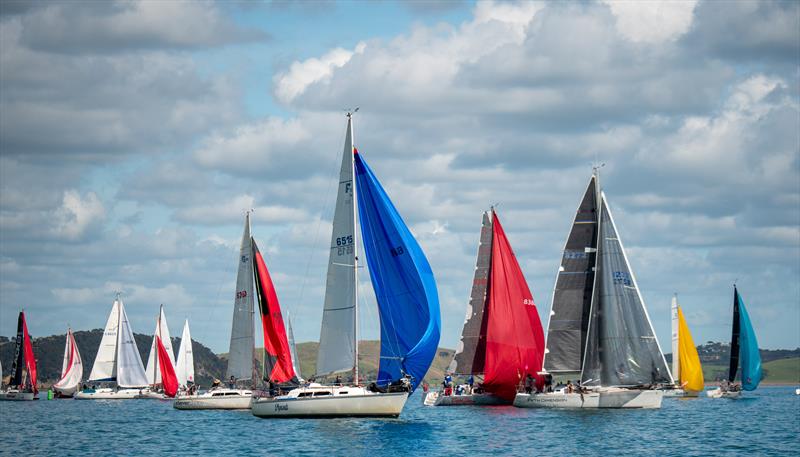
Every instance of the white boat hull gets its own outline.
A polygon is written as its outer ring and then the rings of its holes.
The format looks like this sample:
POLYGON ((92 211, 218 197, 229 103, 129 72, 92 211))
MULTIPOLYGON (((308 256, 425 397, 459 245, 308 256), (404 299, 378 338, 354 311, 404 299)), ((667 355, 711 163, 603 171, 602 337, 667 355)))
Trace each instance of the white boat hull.
POLYGON ((117 390, 110 388, 102 388, 98 389, 75 392, 74 398, 80 400, 120 400, 135 399, 140 393, 140 389, 121 389, 117 390))
POLYGON ((517 407, 528 408, 634 408, 654 409, 660 408, 663 397, 663 391, 657 390, 611 389, 603 389, 601 390, 592 390, 584 394, 576 393, 568 393, 561 391, 549 393, 537 393, 533 394, 517 393, 513 405, 517 407))
POLYGON ((475 405, 483 406, 500 405, 508 405, 512 403, 489 393, 457 395, 444 395, 439 391, 430 391, 425 396, 422 403, 427 406, 452 406, 475 405))
POLYGON ((709 390, 705 392, 709 398, 722 398, 737 399, 741 397, 742 392, 741 390, 733 391, 727 390, 723 390, 719 388, 709 390))
POLYGON ((138 399, 144 399, 167 400, 172 399, 166 395, 167 394, 152 391, 148 389, 144 389, 135 397, 138 399))
POLYGON ((252 414, 258 417, 267 418, 312 418, 335 417, 398 417, 402 410, 408 398, 409 392, 401 392, 379 393, 370 391, 362 387, 348 386, 323 386, 316 383, 310 386, 294 389, 287 395, 272 397, 254 398, 252 405, 252 414))
POLYGON ((699 392, 681 389, 663 389, 663 396, 666 398, 682 398, 697 397, 699 396, 699 392))
POLYGON ((77 384, 76 386, 64 388, 61 388, 53 386, 53 391, 57 393, 57 397, 64 398, 70 398, 74 396, 78 389, 77 384))
POLYGON ((796 395, 800 395, 800 388, 799 388, 795 390, 796 395))
POLYGON ((31 401, 36 399, 36 395, 32 392, 24 392, 14 389, 10 389, 6 391, 0 391, 0 401, 31 401))
POLYGON ((233 410, 250 409, 252 395, 252 391, 248 390, 232 389, 216 389, 202 394, 190 396, 181 396, 175 399, 173 403, 173 408, 181 410, 206 410, 210 409, 227 410, 233 410))

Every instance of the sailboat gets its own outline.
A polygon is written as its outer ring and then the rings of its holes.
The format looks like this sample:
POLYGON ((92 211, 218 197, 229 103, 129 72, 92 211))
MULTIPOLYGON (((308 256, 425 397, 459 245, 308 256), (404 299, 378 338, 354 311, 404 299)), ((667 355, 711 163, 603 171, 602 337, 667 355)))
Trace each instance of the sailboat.
POLYGON ((544 361, 545 376, 555 374, 574 377, 580 385, 550 392, 517 394, 513 405, 520 407, 576 408, 660 408, 663 391, 653 389, 656 385, 673 383, 617 230, 604 193, 600 191, 596 167, 578 209, 566 242, 554 289, 544 361))
POLYGON ((181 397, 175 400, 174 407, 178 409, 249 409, 254 388, 259 377, 255 366, 254 349, 254 296, 258 298, 265 346, 265 358, 263 378, 277 384, 292 382, 296 382, 292 365, 290 352, 279 304, 267 267, 255 241, 250 234, 250 213, 246 212, 245 226, 240 249, 239 266, 234 307, 234 313, 226 377, 230 380, 227 388, 219 386, 199 395, 181 397), (250 388, 240 387, 246 383, 250 388))
POLYGON ((160 307, 147 364, 145 372, 147 378, 150 382, 150 387, 143 390, 137 398, 146 399, 164 399, 175 396, 174 392, 170 395, 173 385, 177 387, 177 380, 174 368, 176 364, 172 348, 171 340, 164 310, 163 303, 160 307))
POLYGON ((672 375, 677 382, 662 389, 665 397, 697 397, 699 393, 704 390, 704 380, 702 368, 697 350, 694 344, 681 308, 678 303, 677 294, 672 297, 671 307, 672 319, 672 375))
POLYGON ((62 365, 62 370, 60 379, 52 387, 58 397, 67 398, 72 397, 78 389, 83 377, 83 369, 82 360, 71 328, 68 328, 62 365))
POLYGON ((0 400, 17 401, 24 401, 35 400, 38 392, 37 383, 37 371, 36 362, 26 321, 24 312, 20 312, 18 319, 18 324, 15 345, 15 349, 9 388, 4 391, 0 391, 0 400))
POLYGON ((531 293, 495 210, 484 212, 471 295, 459 345, 447 373, 480 378, 482 382, 475 390, 467 386, 459 387, 460 393, 444 391, 432 391, 427 393, 423 404, 436 406, 477 404, 482 405, 512 404, 518 387, 527 377, 537 378, 542 366, 544 350, 544 335, 539 315, 531 293))
POLYGON ((438 295, 434 278, 426 257, 376 177, 353 143, 352 113, 348 113, 344 148, 331 239, 320 343, 317 362, 317 377, 346 372, 352 373, 352 382, 334 385, 312 383, 293 389, 286 394, 253 399, 252 414, 261 417, 286 417, 399 416, 408 397, 422 380, 435 356, 440 336, 440 317, 438 295), (377 380, 366 387, 362 382, 358 365, 358 273, 362 260, 359 255, 359 226, 371 279, 379 310, 381 333, 381 351, 377 380))
POLYGON ((182 333, 181 342, 178 352, 176 364, 176 374, 180 388, 184 391, 195 384, 195 374, 193 358, 193 350, 191 337, 189 327, 188 318, 185 322, 182 333))
POLYGON ((118 293, 113 303, 88 382, 97 383, 112 383, 114 387, 87 388, 75 394, 73 398, 86 400, 93 399, 133 399, 140 393, 140 389, 147 387, 149 383, 146 376, 145 371, 125 309, 122 299, 118 293))
POLYGON ((752 391, 757 388, 762 378, 762 371, 760 354, 756 337, 749 316, 742 299, 735 285, 734 286, 733 316, 729 371, 727 379, 720 387, 707 391, 707 395, 712 398, 739 398, 743 390, 752 391), (740 370, 741 385, 735 384, 736 374, 740 370))
POLYGON ((306 381, 301 376, 299 359, 297 353, 296 345, 295 341, 291 322, 291 318, 287 318, 286 322, 287 324, 287 335, 290 352, 291 359, 294 372, 295 376, 300 384, 306 381))

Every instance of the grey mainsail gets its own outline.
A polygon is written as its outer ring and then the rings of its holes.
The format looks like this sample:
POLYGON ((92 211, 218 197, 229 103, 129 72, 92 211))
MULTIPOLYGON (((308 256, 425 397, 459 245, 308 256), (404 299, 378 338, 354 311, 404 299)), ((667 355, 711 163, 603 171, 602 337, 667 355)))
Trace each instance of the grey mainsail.
POLYGON ((483 215, 475 269, 470 298, 467 308, 465 320, 460 341, 453 358, 448 368, 449 372, 460 374, 482 374, 484 370, 486 342, 485 333, 482 338, 483 324, 489 273, 490 273, 492 244, 492 223, 490 213, 485 211, 483 215))
POLYGON ((625 386, 673 382, 654 332, 625 253, 604 195, 601 194, 600 239, 598 249, 598 279, 591 314, 589 337, 587 341, 582 381, 588 385, 625 386))
POLYGON ((562 259, 554 289, 547 338, 547 348, 544 360, 544 367, 546 371, 554 373, 563 372, 580 372, 584 355, 594 283, 597 246, 597 227, 596 178, 593 174, 579 206, 563 251, 562 259))
POLYGON ((226 378, 234 377, 238 380, 249 380, 253 379, 254 363, 254 315, 253 282, 252 241, 250 233, 250 219, 248 211, 246 215, 244 230, 240 247, 236 290, 226 378))
POLYGON ((316 368, 317 376, 353 370, 356 355, 355 338, 356 330, 355 273, 355 207, 353 179, 353 147, 352 122, 349 117, 339 179, 339 184, 333 221, 323 314, 319 349, 316 368))

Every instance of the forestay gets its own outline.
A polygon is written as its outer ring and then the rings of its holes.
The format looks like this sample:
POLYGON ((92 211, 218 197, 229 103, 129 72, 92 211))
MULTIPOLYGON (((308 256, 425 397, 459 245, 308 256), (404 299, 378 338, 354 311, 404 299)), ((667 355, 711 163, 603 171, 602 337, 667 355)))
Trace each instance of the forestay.
POLYGON ((349 117, 339 177, 339 182, 332 230, 319 349, 316 368, 317 376, 352 370, 355 362, 356 305, 355 300, 355 245, 356 239, 354 231, 355 226, 353 176, 353 144, 352 121, 349 117))
POLYGON ((236 290, 226 378, 233 376, 238 380, 249 380, 253 378, 254 356, 254 309, 253 286, 254 277, 252 257, 252 241, 250 233, 250 215, 248 211, 245 218, 245 225, 240 247, 236 290))
POLYGON ((480 235, 475 269, 471 292, 460 340, 452 361, 448 368, 448 372, 460 374, 480 374, 484 372, 486 349, 485 329, 483 325, 487 298, 487 289, 492 258, 492 220, 489 212, 484 212, 482 218, 482 225, 480 235))
POLYGON ((657 341, 633 275, 604 196, 601 196, 600 238, 598 250, 598 284, 592 308, 586 357, 582 377, 583 383, 607 386, 630 386, 660 383, 673 383, 657 341))
POLYGON ((428 370, 437 350, 440 336, 440 317, 439 300, 434 277, 427 259, 419 245, 404 222, 376 177, 358 152, 354 150, 357 197, 363 242, 372 283, 379 309, 381 329, 381 355, 377 382, 384 385, 407 375, 411 376, 412 388, 416 388, 428 370))

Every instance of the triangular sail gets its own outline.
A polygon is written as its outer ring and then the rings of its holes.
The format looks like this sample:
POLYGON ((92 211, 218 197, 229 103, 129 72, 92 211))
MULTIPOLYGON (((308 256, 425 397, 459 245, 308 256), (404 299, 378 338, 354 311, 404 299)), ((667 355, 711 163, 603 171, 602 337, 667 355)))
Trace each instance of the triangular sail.
POLYGON ((519 383, 529 375, 536 377, 541 370, 544 351, 544 334, 539 315, 526 280, 503 229, 497 214, 493 212, 493 225, 492 257, 487 306, 486 357, 485 376, 483 386, 487 391, 507 400, 513 400, 519 383))
POLYGON ((291 355, 292 364, 295 375, 298 380, 301 384, 304 380, 301 373, 300 368, 300 362, 297 353, 296 345, 295 341, 291 322, 291 318, 287 318, 286 322, 287 326, 287 336, 290 349, 291 355))
POLYGON ((467 308, 460 341, 457 347, 452 361, 448 368, 448 372, 462 374, 480 374, 484 372, 486 349, 486 338, 484 320, 487 297, 487 291, 492 255, 492 223, 489 211, 483 214, 475 269, 470 298, 467 308))
POLYGON ((119 299, 119 330, 117 350, 117 384, 121 387, 129 388, 144 387, 149 384, 135 340, 123 303, 119 299))
POLYGON ((65 347, 65 359, 63 365, 61 377, 53 386, 53 388, 67 390, 75 388, 79 385, 82 379, 83 369, 81 357, 72 330, 68 329, 65 347))
POLYGON ((164 392, 168 397, 175 397, 178 389, 178 383, 172 362, 160 336, 156 336, 157 357, 159 366, 159 371, 161 374, 161 382, 163 386, 164 392))
POLYGON ((677 308, 678 322, 678 334, 679 346, 677 354, 673 353, 673 358, 677 357, 680 361, 679 366, 681 371, 673 372, 673 376, 677 376, 680 381, 680 386, 685 390, 699 392, 704 390, 704 379, 701 365, 698 353, 690 333, 682 311, 680 307, 677 308))
POLYGON ((272 382, 281 383, 296 381, 281 310, 275 289, 265 262, 254 239, 252 242, 256 289, 261 317, 264 342, 264 378, 272 382))
POLYGON ((737 289, 734 286, 733 318, 732 323, 732 332, 730 348, 730 355, 728 381, 730 382, 734 382, 738 370, 740 350, 739 351, 740 337, 740 307, 740 302, 737 289))
POLYGON ((611 386, 630 386, 673 382, 648 316, 609 209, 603 195, 601 201, 600 238, 598 249, 598 284, 592 310, 582 381, 588 384, 611 386))
POLYGON ((120 301, 118 297, 113 303, 94 362, 88 381, 115 381, 117 376, 116 363, 119 323, 119 317, 120 301))
POLYGON ((762 371, 760 353, 755 333, 743 301, 735 288, 735 299, 738 305, 739 326, 740 330, 740 343, 739 356, 741 368, 741 378, 743 390, 754 391, 758 386, 762 377, 762 371))
POLYGON ((681 363, 679 353, 679 315, 678 317, 679 308, 677 299, 677 295, 674 295, 671 303, 671 325, 672 361, 671 374, 674 380, 680 379, 680 365, 681 363))
POLYGON ((254 318, 253 277, 252 246, 250 231, 250 218, 249 212, 245 218, 245 225, 240 248, 236 290, 226 378, 234 377, 238 380, 249 380, 253 378, 254 362, 254 318))
POLYGON ((38 392, 37 383, 37 370, 36 361, 32 345, 25 318, 24 313, 20 313, 22 321, 23 333, 23 349, 26 369, 28 374, 28 382, 34 393, 38 392))
POLYGON ((23 388, 30 386, 34 393, 38 392, 37 383, 37 371, 36 362, 25 317, 24 312, 20 312, 18 319, 18 328, 15 347, 15 358, 12 366, 11 385, 23 388))
POLYGON ((189 328, 188 320, 186 320, 184 325, 179 349, 176 362, 176 377, 177 375, 179 385, 186 387, 191 383, 195 383, 195 375, 193 357, 193 350, 191 336, 189 328))
POLYGON ((428 370, 436 353, 440 335, 441 323, 438 294, 434 277, 427 259, 418 243, 404 222, 376 177, 358 152, 354 150, 357 198, 363 243, 371 278, 379 309, 381 329, 381 351, 377 383, 384 384, 395 381, 406 375, 411 377, 412 388, 416 388, 428 370))
POLYGON ((352 122, 349 117, 339 177, 339 182, 332 230, 319 349, 316 367, 317 376, 352 370, 354 366, 355 354, 356 313, 355 300, 356 288, 355 273, 355 228, 353 173, 353 145, 352 122))
POLYGON ((23 345, 24 337, 23 324, 24 326, 24 316, 21 311, 18 317, 17 333, 15 340, 15 348, 14 357, 12 363, 11 378, 10 385, 15 386, 19 386, 23 384, 24 376, 24 364, 25 358, 23 345))
POLYGON ((171 342, 170 334, 163 306, 160 309, 159 319, 157 320, 146 368, 146 374, 148 381, 152 384, 161 384, 161 374, 159 370, 156 370, 157 360, 157 356, 156 338, 161 337, 162 342, 169 357, 170 361, 173 366, 176 364, 171 342))
POLYGON ((577 211, 564 248, 553 294, 547 337, 547 349, 545 354, 544 367, 548 372, 580 372, 584 356, 595 277, 598 223, 596 178, 592 176, 577 211))

